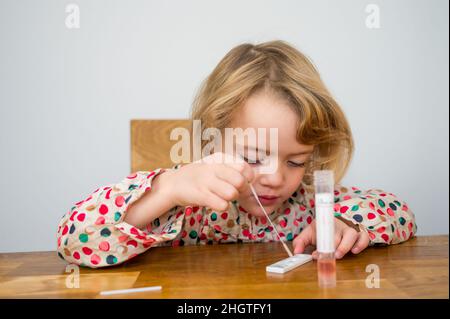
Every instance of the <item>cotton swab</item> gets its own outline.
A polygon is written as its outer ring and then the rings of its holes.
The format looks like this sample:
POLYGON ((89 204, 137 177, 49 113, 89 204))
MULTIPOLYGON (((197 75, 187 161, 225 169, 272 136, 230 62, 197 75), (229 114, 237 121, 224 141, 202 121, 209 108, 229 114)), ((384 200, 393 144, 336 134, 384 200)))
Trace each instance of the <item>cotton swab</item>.
POLYGON ((281 238, 276 228, 272 222, 263 206, 259 200, 259 199, 251 183, 249 183, 250 188, 256 200, 263 211, 266 217, 272 226, 276 233, 279 239, 287 253, 288 253, 289 257, 293 257, 294 256, 293 254, 285 243, 281 238))
POLYGON ((152 287, 147 287, 128 289, 116 290, 104 291, 100 292, 100 295, 106 296, 106 295, 125 294, 141 292, 154 291, 158 291, 162 289, 162 286, 150 286, 152 287))

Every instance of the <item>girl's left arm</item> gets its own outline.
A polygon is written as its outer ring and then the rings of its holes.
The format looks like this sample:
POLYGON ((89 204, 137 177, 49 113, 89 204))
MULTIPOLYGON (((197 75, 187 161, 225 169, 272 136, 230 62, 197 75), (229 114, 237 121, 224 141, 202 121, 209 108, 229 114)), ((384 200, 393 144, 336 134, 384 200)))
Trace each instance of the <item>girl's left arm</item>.
POLYGON ((383 244, 395 244, 403 242, 414 236, 417 230, 414 214, 406 203, 391 193, 378 189, 371 189, 364 192, 356 187, 347 187, 337 184, 334 191, 335 199, 334 211, 336 215, 360 227, 361 230, 367 232, 370 238, 370 245, 383 244))

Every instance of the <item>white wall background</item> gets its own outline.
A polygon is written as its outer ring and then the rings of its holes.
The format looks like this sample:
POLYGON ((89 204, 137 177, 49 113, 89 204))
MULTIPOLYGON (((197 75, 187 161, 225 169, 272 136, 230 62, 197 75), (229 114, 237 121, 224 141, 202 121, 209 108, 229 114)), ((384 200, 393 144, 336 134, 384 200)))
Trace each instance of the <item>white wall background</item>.
POLYGON ((0 0, 0 133, 1 161, 0 252, 47 250, 55 250, 57 224, 61 216, 76 202, 84 198, 99 186, 119 181, 130 172, 129 121, 133 118, 187 118, 192 99, 199 84, 231 47, 245 41, 257 42, 274 39, 283 39, 293 44, 312 58, 328 86, 347 113, 355 135, 356 153, 344 184, 365 188, 378 187, 394 193, 408 202, 416 215, 420 235, 448 233, 449 217, 449 89, 448 1, 444 0, 341 0, 213 1, 201 0, 179 1, 103 1, 0 0), (381 29, 367 29, 365 7, 372 2, 380 7, 381 29), (71 2, 80 7, 80 29, 67 29, 65 8, 71 2))

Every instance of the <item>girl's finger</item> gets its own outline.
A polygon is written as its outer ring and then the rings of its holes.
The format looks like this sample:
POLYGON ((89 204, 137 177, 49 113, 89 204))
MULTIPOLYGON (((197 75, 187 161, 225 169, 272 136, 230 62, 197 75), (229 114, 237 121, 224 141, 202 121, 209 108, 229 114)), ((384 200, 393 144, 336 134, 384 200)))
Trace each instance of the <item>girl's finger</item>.
POLYGON ((294 254, 299 254, 303 253, 308 244, 306 238, 300 238, 299 236, 294 240, 293 244, 294 248, 294 254))
POLYGON ((232 185, 220 179, 216 179, 213 186, 209 189, 210 191, 226 201, 230 201, 234 200, 238 198, 239 194, 238 190, 232 185))
POLYGON ((252 182, 255 176, 254 172, 251 166, 247 163, 243 161, 238 161, 240 162, 230 163, 225 163, 225 165, 234 169, 239 172, 242 176, 244 176, 247 182, 252 182))
POLYGON ((358 240, 357 240, 352 249, 352 253, 355 254, 357 254, 366 248, 369 244, 370 240, 369 236, 365 233, 361 231, 359 234, 358 240))
POLYGON ((354 245, 357 240, 359 235, 357 231, 351 228, 348 228, 348 229, 344 231, 343 236, 341 241, 337 247, 336 251, 335 256, 338 259, 342 258, 354 245))
POLYGON ((300 254, 304 252, 305 248, 309 245, 314 243, 313 238, 312 230, 308 227, 302 231, 294 240, 293 242, 294 250, 294 254, 300 254))
POLYGON ((217 177, 222 180, 229 183, 234 186, 237 190, 242 190, 246 189, 247 185, 247 181, 245 177, 240 172, 233 168, 228 166, 229 165, 221 165, 215 172, 217 177))
POLYGON ((239 172, 245 177, 247 181, 251 182, 255 178, 253 170, 250 165, 243 160, 243 159, 238 156, 233 156, 229 154, 221 152, 217 152, 213 154, 206 157, 202 158, 202 163, 217 164, 223 164, 232 168, 239 172))
POLYGON ((342 240, 343 234, 340 230, 339 232, 336 232, 335 235, 335 250, 336 250, 342 240))
POLYGON ((200 201, 204 203, 204 206, 206 206, 214 210, 219 211, 224 211, 228 209, 229 207, 229 202, 225 200, 216 194, 212 192, 206 190, 203 200, 200 201))

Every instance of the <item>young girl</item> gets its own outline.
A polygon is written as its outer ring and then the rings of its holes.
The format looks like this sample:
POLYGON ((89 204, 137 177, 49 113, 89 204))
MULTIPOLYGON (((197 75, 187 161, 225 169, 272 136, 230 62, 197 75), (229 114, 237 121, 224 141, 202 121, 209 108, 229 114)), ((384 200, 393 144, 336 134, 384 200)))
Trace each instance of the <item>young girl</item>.
POLYGON ((92 267, 101 267, 120 264, 156 246, 248 242, 267 242, 279 239, 249 189, 250 182, 283 240, 292 241, 295 253, 302 253, 307 246, 315 244, 314 198, 312 172, 318 169, 329 169, 335 171, 335 201, 336 257, 341 258, 348 253, 357 254, 369 246, 380 244, 394 244, 409 240, 416 232, 415 218, 407 204, 393 194, 377 189, 363 191, 355 187, 345 187, 339 184, 349 165, 353 151, 353 141, 349 125, 342 110, 326 88, 314 66, 304 55, 285 42, 273 41, 257 45, 245 44, 233 48, 222 60, 202 85, 193 107, 192 119, 201 120, 202 129, 212 127, 222 130, 226 128, 278 128, 277 169, 271 173, 258 173, 256 169, 260 162, 228 163, 217 160, 217 154, 210 155, 208 163, 200 161, 167 169, 160 168, 153 171, 141 171, 131 174, 119 183, 99 188, 84 200, 77 203, 63 217, 58 228, 57 248, 60 257, 71 263, 92 267))

